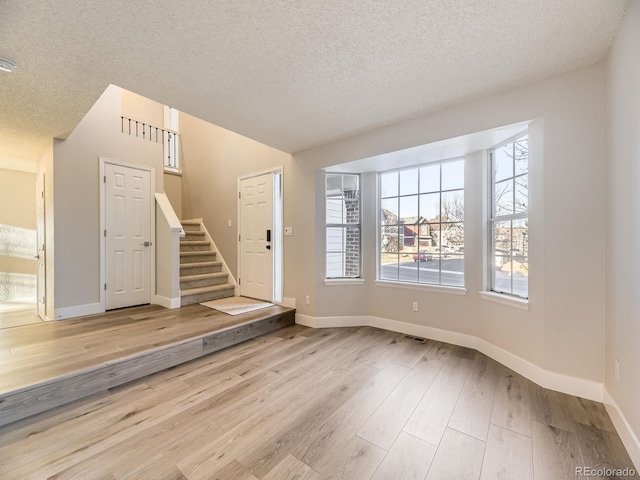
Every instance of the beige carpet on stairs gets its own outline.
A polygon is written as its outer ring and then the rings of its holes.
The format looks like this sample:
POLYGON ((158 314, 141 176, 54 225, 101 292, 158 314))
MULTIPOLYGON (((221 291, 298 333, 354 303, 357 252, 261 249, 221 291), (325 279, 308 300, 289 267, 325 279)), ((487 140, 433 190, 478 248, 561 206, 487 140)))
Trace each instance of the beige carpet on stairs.
POLYGON ((229 297, 220 299, 201 303, 201 305, 232 315, 237 315, 269 307, 274 305, 273 303, 265 302, 243 297, 229 297))

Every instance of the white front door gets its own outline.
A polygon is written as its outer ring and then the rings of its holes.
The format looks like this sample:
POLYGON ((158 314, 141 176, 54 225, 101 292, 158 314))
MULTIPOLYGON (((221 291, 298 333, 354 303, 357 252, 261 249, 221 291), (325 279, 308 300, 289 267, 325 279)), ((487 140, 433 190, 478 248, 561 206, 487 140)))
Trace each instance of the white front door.
POLYGON ((105 163, 105 234, 106 256, 105 260, 106 278, 106 310, 150 303, 151 293, 151 172, 129 167, 105 163))
POLYGON ((274 215, 273 210, 273 173, 240 180, 240 264, 239 285, 241 295, 272 302, 274 294, 273 285, 274 275, 273 246, 275 235, 273 228, 274 215))
POLYGON ((45 259, 45 210, 44 173, 38 177, 36 185, 36 217, 37 222, 36 229, 37 251, 36 257, 37 259, 37 315, 44 320, 46 315, 45 306, 46 282, 45 259))

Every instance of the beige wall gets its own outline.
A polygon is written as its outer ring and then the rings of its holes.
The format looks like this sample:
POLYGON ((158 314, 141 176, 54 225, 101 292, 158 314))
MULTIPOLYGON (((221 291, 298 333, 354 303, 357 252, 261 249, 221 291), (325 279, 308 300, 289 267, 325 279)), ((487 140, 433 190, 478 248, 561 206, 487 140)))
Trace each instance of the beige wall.
POLYGON ((179 220, 183 218, 182 213, 182 176, 171 173, 164 173, 164 190, 179 220))
MULTIPOLYGON (((607 277, 606 292, 606 388, 618 405, 635 433, 637 443, 640 436, 640 321, 640 250, 639 246, 640 232, 640 123, 640 57, 637 50, 640 45, 640 2, 631 2, 609 57, 608 70, 608 118, 607 209, 603 226, 606 232, 607 277), (616 358, 620 360, 620 380, 615 379, 614 362, 616 358)), ((640 466, 640 444, 636 444, 634 461, 640 466)))
POLYGON ((36 254, 35 247, 35 232, 36 226, 35 211, 35 183, 36 175, 32 173, 0 168, 0 237, 7 236, 0 246, 0 281, 8 283, 0 286, 0 300, 36 299, 35 287, 36 262, 32 257, 36 254), (18 280, 22 286, 17 290, 9 285, 18 280))
MULTIPOLYGON (((293 212, 297 207, 297 199, 291 196, 291 186, 293 175, 290 155, 235 133, 181 112, 180 116, 181 146, 181 158, 183 198, 182 213, 184 219, 203 218, 206 227, 220 251, 233 275, 237 278, 237 185, 238 177, 276 167, 283 167, 284 197, 285 208, 284 215, 285 225, 289 224, 293 212), (227 225, 231 219, 231 228, 227 225)), ((288 268, 293 258, 287 255, 293 237, 285 237, 285 254, 284 297, 292 296, 293 283, 288 268)))
MULTIPOLYGON (((164 128, 164 105, 132 92, 125 89, 121 89, 121 111, 122 116, 159 128, 164 128)), ((124 125, 128 126, 128 122, 124 125)))
POLYGON ((121 133, 121 88, 109 86, 67 139, 54 141, 53 164, 53 186, 55 225, 55 318, 61 318, 80 310, 99 308, 101 287, 100 282, 100 156, 123 162, 155 167, 155 191, 163 192, 162 144, 143 140, 121 133))
MULTIPOLYGON (((605 189, 603 184, 605 148, 605 69, 603 63, 591 67, 403 123, 380 129, 294 155, 291 201, 295 204, 293 223, 296 230, 295 247, 287 253, 293 256, 298 272, 295 284, 298 312, 311 316, 370 315, 474 335, 550 371, 598 382, 604 380, 604 231, 594 227, 594 218, 604 218, 605 189), (363 235, 365 286, 332 287, 324 285, 324 245, 322 181, 317 178, 318 169, 351 161, 533 119, 532 127, 537 157, 532 163, 532 195, 530 211, 530 247, 531 253, 530 310, 523 311, 484 300, 478 295, 483 279, 482 252, 482 171, 478 154, 469 158, 466 177, 468 193, 466 280, 469 292, 464 296, 375 285, 375 211, 365 205, 363 227, 369 234, 363 235), (429 312, 411 312, 412 300, 429 307, 429 312), (309 307, 303 303, 306 293, 313 298, 309 307), (308 222, 310 211, 316 215, 315 223, 308 222)), ((363 194, 370 204, 375 200, 374 181, 370 179, 363 194)))

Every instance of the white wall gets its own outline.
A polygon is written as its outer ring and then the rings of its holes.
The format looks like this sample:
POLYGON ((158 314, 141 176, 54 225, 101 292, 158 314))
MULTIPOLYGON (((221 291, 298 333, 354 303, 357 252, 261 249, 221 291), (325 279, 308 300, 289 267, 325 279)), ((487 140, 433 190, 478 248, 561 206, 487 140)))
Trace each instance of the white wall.
MULTIPOLYGON (((297 229, 294 253, 298 268, 308 274, 297 278, 297 307, 301 314, 316 317, 370 315, 477 336, 546 370, 589 381, 602 382, 604 377, 604 230, 596 226, 605 213, 605 191, 603 182, 605 167, 605 66, 600 64, 594 66, 406 122, 359 135, 325 146, 294 154, 293 200, 296 205, 294 227, 305 226, 297 229), (482 179, 480 158, 470 159, 466 175, 467 187, 466 278, 468 289, 466 296, 375 286, 375 213, 371 207, 364 206, 364 261, 366 282, 364 286, 332 287, 324 285, 324 231, 321 183, 317 169, 528 120, 534 120, 532 147, 539 154, 532 164, 530 220, 530 310, 524 311, 482 300, 478 293, 482 285, 482 179), (414 300, 425 306, 419 313, 410 312, 414 300), (316 212, 316 222, 308 223, 308 212, 316 212), (314 299, 308 307, 303 300, 307 293, 314 299)), ((369 180, 363 193, 369 204, 374 200, 373 181, 369 180)))
POLYGON ((640 373, 640 260, 640 131, 640 2, 630 2, 620 30, 609 56, 607 95, 608 100, 607 185, 607 208, 605 218, 607 268, 606 273, 606 345, 605 382, 606 388, 635 434, 635 450, 628 447, 638 467, 640 465, 640 373), (614 362, 616 358, 620 360, 620 380, 615 379, 614 362))
POLYGON ((79 315, 100 305, 100 193, 99 157, 105 157, 124 162, 155 167, 155 191, 163 192, 162 144, 140 140, 121 132, 121 89, 110 85, 65 141, 55 140, 53 152, 53 188, 55 224, 55 318, 69 317, 69 311, 79 315))

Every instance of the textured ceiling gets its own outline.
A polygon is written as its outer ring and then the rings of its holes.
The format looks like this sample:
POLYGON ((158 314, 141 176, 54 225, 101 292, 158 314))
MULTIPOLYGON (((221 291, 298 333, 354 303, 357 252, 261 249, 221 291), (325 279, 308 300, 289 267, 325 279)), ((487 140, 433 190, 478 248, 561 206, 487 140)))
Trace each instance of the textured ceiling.
POLYGON ((188 1, 144 0, 81 1, 73 0, 0 0, 0 55, 14 60, 19 66, 13 74, 0 73, 0 156, 39 156, 48 139, 67 136, 110 82, 282 150, 294 152, 560 73, 592 64, 604 58, 624 14, 627 0, 262 0, 188 1))

